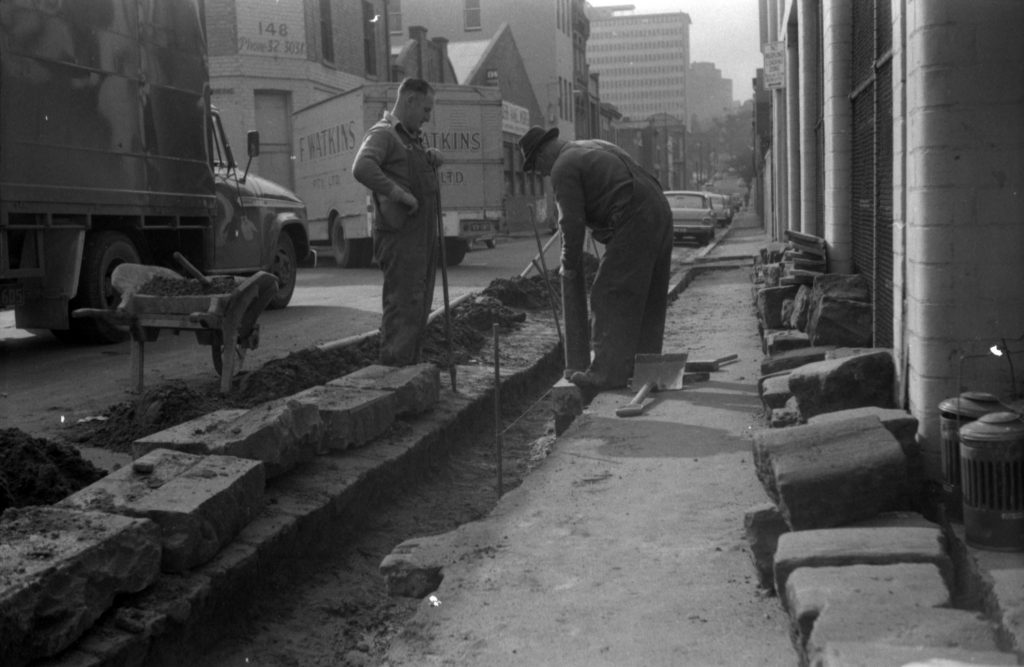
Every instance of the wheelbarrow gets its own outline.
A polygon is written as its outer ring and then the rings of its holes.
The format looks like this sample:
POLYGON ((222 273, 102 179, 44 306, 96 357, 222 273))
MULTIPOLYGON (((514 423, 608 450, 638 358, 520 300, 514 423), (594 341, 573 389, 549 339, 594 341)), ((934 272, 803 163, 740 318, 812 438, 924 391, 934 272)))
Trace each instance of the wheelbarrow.
POLYGON ((163 267, 125 263, 115 268, 111 277, 112 285, 122 298, 114 309, 75 309, 72 317, 98 317, 115 326, 127 328, 130 338, 130 391, 141 394, 144 383, 144 344, 157 340, 161 329, 173 330, 175 334, 183 330, 194 331, 199 344, 210 346, 213 365, 220 376, 220 392, 230 393, 233 378, 241 368, 247 350, 257 348, 259 343, 259 327, 257 319, 275 295, 278 287, 277 278, 272 274, 261 271, 245 278, 231 276, 235 286, 229 292, 213 294, 158 295, 141 293, 140 289, 153 278, 187 281, 175 271, 163 267))

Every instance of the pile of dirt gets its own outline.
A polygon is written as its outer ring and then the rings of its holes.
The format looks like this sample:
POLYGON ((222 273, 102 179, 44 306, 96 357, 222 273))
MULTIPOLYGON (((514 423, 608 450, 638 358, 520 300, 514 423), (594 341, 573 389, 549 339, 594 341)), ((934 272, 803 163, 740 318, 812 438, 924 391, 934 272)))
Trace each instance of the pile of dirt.
MULTIPOLYGON (((377 362, 379 341, 372 337, 360 343, 337 350, 303 349, 239 375, 235 390, 226 396, 221 394, 216 380, 198 386, 174 380, 151 388, 137 398, 111 406, 100 419, 78 424, 69 430, 68 440, 77 445, 127 452, 135 440, 219 409, 248 408, 313 387, 377 362)), ((550 309, 549 289, 540 275, 495 280, 479 295, 458 304, 451 312, 452 349, 449 355, 446 317, 437 317, 428 328, 422 359, 446 369, 450 363, 463 364, 476 360, 489 362, 489 351, 483 350, 489 343, 493 326, 498 325, 499 333, 511 331, 527 318, 523 310, 550 309)), ((81 457, 74 447, 31 437, 16 429, 0 430, 0 507, 51 504, 95 481, 106 474, 81 457)), ((585 267, 591 281, 598 262, 595 258, 585 255, 585 267)), ((560 286, 556 273, 549 271, 548 282, 557 294, 560 286)), ((159 284, 146 289, 160 290, 159 284)), ((200 283, 183 280, 174 283, 200 283)))
POLYGON ((138 289, 138 293, 146 295, 167 296, 200 295, 229 294, 235 289, 237 283, 234 277, 228 276, 211 277, 206 285, 195 279, 179 279, 162 276, 154 276, 138 289))
POLYGON ((103 477, 106 473, 81 457, 75 447, 32 437, 17 429, 0 429, 0 512, 9 507, 52 504, 103 477))

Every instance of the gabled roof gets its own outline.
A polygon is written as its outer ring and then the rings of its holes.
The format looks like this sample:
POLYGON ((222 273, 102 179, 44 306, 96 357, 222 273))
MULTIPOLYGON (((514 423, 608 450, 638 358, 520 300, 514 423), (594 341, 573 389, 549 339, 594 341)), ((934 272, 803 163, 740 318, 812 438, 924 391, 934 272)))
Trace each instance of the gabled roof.
POLYGON ((449 42, 448 47, 448 55, 459 83, 464 84, 473 79, 481 65, 485 62, 489 53, 502 38, 507 33, 511 34, 510 25, 506 22, 501 24, 495 32, 489 39, 459 42, 449 42))
POLYGON ((449 42, 448 47, 448 55, 456 76, 457 81, 461 84, 469 80, 484 58, 493 41, 493 39, 487 40, 460 42, 449 42))

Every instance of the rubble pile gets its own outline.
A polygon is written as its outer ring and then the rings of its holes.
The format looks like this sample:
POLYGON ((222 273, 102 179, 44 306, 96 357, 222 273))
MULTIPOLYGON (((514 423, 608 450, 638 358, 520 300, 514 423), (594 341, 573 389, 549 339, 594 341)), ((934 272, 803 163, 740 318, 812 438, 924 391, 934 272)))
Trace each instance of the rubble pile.
POLYGON ((753 294, 764 356, 757 388, 770 425, 753 436, 754 470, 770 501, 749 509, 744 518, 745 533, 760 586, 777 594, 791 621, 791 636, 801 665, 876 664, 864 656, 884 654, 947 659, 988 664, 1013 664, 1013 655, 1001 652, 1000 639, 982 613, 979 591, 985 588, 940 513, 924 482, 917 418, 897 407, 894 394, 896 372, 891 350, 872 348, 870 288, 861 275, 828 275, 824 246, 810 236, 789 232, 789 244, 765 247, 755 262, 753 294))
POLYGON ((770 354, 811 346, 869 347, 872 342, 872 308, 870 287, 866 278, 858 274, 827 274, 827 251, 823 239, 787 230, 788 243, 772 244, 762 249, 753 271, 754 294, 764 352, 770 354))

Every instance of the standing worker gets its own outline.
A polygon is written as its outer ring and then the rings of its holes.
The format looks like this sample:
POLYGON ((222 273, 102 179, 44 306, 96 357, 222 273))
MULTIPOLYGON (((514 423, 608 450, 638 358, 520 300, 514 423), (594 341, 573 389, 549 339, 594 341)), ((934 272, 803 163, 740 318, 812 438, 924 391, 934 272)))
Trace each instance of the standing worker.
POLYGON ((444 162, 439 150, 425 147, 420 130, 422 124, 429 121, 434 102, 435 91, 427 81, 407 77, 401 82, 393 108, 368 130, 353 162, 352 173, 357 180, 371 190, 376 213, 372 229, 374 256, 383 274, 382 315, 380 330, 380 363, 389 366, 404 366, 419 363, 432 304, 438 257, 438 181, 436 170, 444 162))
MULTIPOLYGON (((567 369, 568 379, 591 398, 602 390, 624 387, 632 374, 636 353, 661 353, 667 306, 673 236, 671 210, 658 181, 619 147, 603 140, 560 140, 557 127, 546 131, 538 126, 530 128, 519 143, 524 158, 523 169, 551 176, 563 239, 560 271, 564 278, 572 279, 581 268, 586 227, 595 239, 606 246, 590 294, 590 336, 593 353, 588 369, 567 369)), ((585 295, 582 304, 573 304, 576 309, 586 313, 585 295)), ((581 333, 570 331, 567 323, 567 337, 581 333)))

